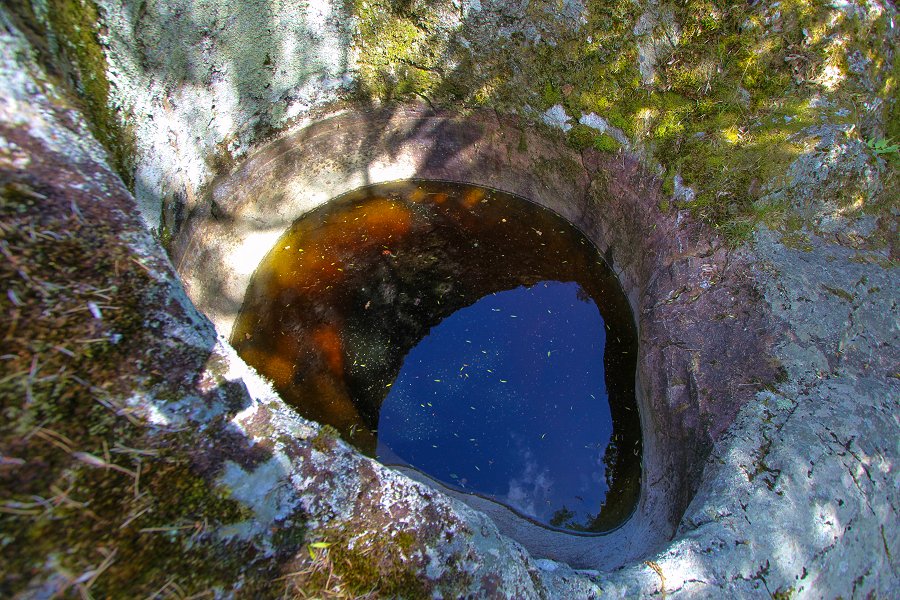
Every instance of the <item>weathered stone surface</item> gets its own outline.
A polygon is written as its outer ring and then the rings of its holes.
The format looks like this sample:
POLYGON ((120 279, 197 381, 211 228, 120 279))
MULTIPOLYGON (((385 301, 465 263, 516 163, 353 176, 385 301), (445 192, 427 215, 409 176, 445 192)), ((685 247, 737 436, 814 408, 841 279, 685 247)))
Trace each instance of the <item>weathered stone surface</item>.
MULTIPOLYGON (((746 407, 708 465, 700 491, 682 521, 679 541, 655 560, 666 577, 667 592, 714 597, 722 593, 858 596, 890 596, 899 574, 893 550, 899 541, 890 523, 897 521, 895 464, 898 446, 896 362, 897 325, 896 318, 897 273, 872 264, 850 262, 852 251, 814 238, 815 250, 807 253, 779 245, 772 233, 763 229, 757 236, 758 275, 773 311, 790 325, 777 353, 788 370, 787 380, 746 407), (715 562, 701 559, 715 554, 715 562)), ((640 589, 645 583, 634 575, 615 579, 619 591, 640 589)))
MULTIPOLYGON (((202 593, 218 596, 316 593, 330 585, 362 594, 377 579, 381 595, 549 597, 728 596, 890 597, 900 585, 897 463, 900 459, 897 374, 896 167, 892 157, 876 157, 866 143, 896 134, 896 10, 882 2, 760 2, 723 11, 694 1, 668 11, 653 3, 569 3, 563 19, 546 3, 470 2, 459 8, 417 5, 398 15, 374 1, 348 15, 331 3, 98 3, 103 24, 92 41, 70 39, 48 19, 95 3, 34 2, 32 39, 58 71, 47 77, 4 6, 0 11, 0 188, 3 200, 3 375, 0 393, 5 420, 0 431, 0 550, 4 559, 2 595, 202 593), (314 121, 343 85, 356 83, 377 100, 420 98, 442 105, 484 106, 520 116, 514 135, 496 145, 530 148, 508 180, 539 201, 565 191, 556 163, 550 192, 520 173, 552 142, 533 127, 548 108, 559 104, 571 118, 570 143, 614 150, 603 137, 581 138, 592 113, 626 137, 638 156, 574 153, 577 192, 563 214, 610 250, 642 325, 645 430, 690 446, 646 468, 672 467, 668 480, 649 479, 658 496, 674 495, 656 524, 660 546, 635 550, 617 571, 597 557, 617 551, 599 544, 578 573, 498 534, 506 525, 357 455, 315 425, 297 418, 240 362, 188 300, 166 256, 135 215, 162 231, 177 231, 191 210, 210 211, 203 188, 280 128, 314 121), (90 133, 110 144, 109 103, 135 134, 135 201, 107 165, 123 167, 119 146, 109 159, 90 133), (678 174, 697 194, 675 206, 652 177, 664 172, 665 190, 678 174), (697 218, 731 232, 754 231, 750 243, 734 251, 697 218), (98 73, 112 83, 98 110, 88 96, 98 73), (70 80, 88 106, 70 100, 59 81, 70 80), (616 207, 606 219, 587 209, 590 202, 616 207), (766 214, 785 215, 762 228, 766 214), (94 119, 89 129, 76 106, 94 119)), ((332 181, 308 188, 307 208, 333 194, 332 181)), ((508 165, 477 143, 468 158, 508 165)), ((367 161, 364 143, 347 147, 348 161, 367 161)), ((273 230, 295 218, 296 211, 270 215, 273 230)), ((392 142, 372 119, 375 147, 392 142)))

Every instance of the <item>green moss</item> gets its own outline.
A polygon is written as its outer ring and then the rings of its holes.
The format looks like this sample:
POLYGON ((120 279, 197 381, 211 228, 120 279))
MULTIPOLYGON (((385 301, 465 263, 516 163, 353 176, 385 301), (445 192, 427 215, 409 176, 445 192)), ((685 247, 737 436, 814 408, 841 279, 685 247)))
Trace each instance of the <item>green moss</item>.
POLYGON ((676 139, 688 132, 689 120, 693 111, 693 105, 688 99, 677 94, 666 93, 657 95, 652 97, 652 107, 656 112, 656 116, 653 120, 652 132, 655 139, 663 143, 676 139))
POLYGON ((887 115, 885 119, 886 127, 886 138, 896 141, 900 140, 900 52, 895 52, 892 68, 889 75, 885 78, 885 82, 882 91, 882 96, 886 102, 887 111, 887 115))
POLYGON ((547 109, 562 102, 563 98, 562 93, 554 83, 550 82, 545 82, 542 91, 541 100, 542 98, 542 109, 547 109))
POLYGON ((325 424, 320 426, 319 430, 311 442, 312 446, 320 452, 326 452, 334 448, 335 441, 341 437, 339 431, 332 426, 327 424, 325 424))
POLYGON ((126 125, 118 112, 111 104, 110 83, 107 77, 107 61, 98 36, 98 30, 102 22, 99 10, 92 0, 48 0, 47 18, 64 59, 71 67, 70 71, 76 92, 83 103, 84 112, 92 133, 109 153, 112 165, 129 188, 133 189, 135 142, 134 132, 126 125))
POLYGON ((80 475, 72 497, 90 499, 90 512, 95 518, 86 518, 85 511, 69 510, 38 523, 33 531, 47 542, 58 542, 63 534, 67 548, 82 550, 87 557, 95 547, 115 548, 119 560, 99 579, 92 591, 100 597, 154 591, 164 581, 174 579, 182 589, 202 591, 221 582, 229 581, 240 564, 228 547, 215 539, 214 528, 218 525, 242 521, 250 517, 249 511, 238 503, 222 496, 192 470, 183 458, 163 452, 143 463, 141 495, 136 497, 133 479, 123 474, 93 470, 80 475))
POLYGON ((599 141, 601 134, 592 128, 581 124, 577 124, 569 130, 567 134, 567 142, 573 147, 578 150, 582 150, 594 147, 599 141))
MULTIPOLYGON (((885 137, 895 143, 900 143, 900 51, 895 50, 892 69, 886 77, 882 91, 882 96, 885 101, 885 137)), ((880 197, 877 201, 875 208, 886 213, 894 213, 900 209, 900 154, 893 153, 885 157, 888 169, 883 178, 883 189, 880 197)))
POLYGON ((815 122, 816 113, 808 106, 812 89, 794 82, 800 75, 792 62, 800 61, 811 70, 817 53, 800 54, 805 31, 824 25, 828 11, 810 2, 790 2, 782 4, 782 33, 775 35, 762 26, 764 15, 735 6, 712 2, 691 2, 679 6, 677 18, 683 25, 682 39, 668 62, 660 66, 658 92, 651 92, 645 102, 646 126, 654 156, 668 169, 663 189, 672 193, 671 179, 678 173, 698 194, 690 206, 695 215, 718 228, 734 244, 745 240, 761 221, 774 226, 784 211, 761 210, 755 203, 769 185, 778 181, 802 150, 792 136, 815 122))
POLYGON ((843 289, 832 287, 826 285, 822 285, 822 288, 837 297, 847 302, 853 303, 854 298, 853 294, 843 289))
POLYGON ((413 546, 416 540, 414 535, 408 531, 402 531, 397 533, 397 534, 393 539, 394 542, 401 550, 406 551, 410 550, 413 546))
POLYGON ((590 127, 581 124, 577 124, 568 131, 567 140, 571 146, 578 150, 582 150, 590 148, 605 152, 614 152, 620 148, 620 144, 613 138, 607 134, 601 133, 590 127))
POLYGON ((594 148, 600 151, 609 152, 615 152, 621 147, 620 143, 614 138, 607 134, 601 134, 594 144, 594 148))
POLYGON ((333 551, 335 563, 346 566, 337 570, 346 580, 351 590, 358 593, 364 593, 377 588, 380 594, 387 597, 418 598, 428 596, 424 583, 419 578, 418 569, 410 566, 404 567, 402 561, 391 555, 401 552, 401 549, 391 550, 388 544, 376 543, 374 552, 366 552, 361 548, 350 549, 348 545, 338 544, 333 551))
MULTIPOLYGON (((900 67, 883 63, 884 50, 873 47, 872 40, 884 39, 888 18, 845 19, 821 0, 785 0, 776 7, 769 3, 730 3, 717 0, 687 0, 670 5, 682 33, 666 58, 657 62, 655 83, 643 85, 638 68, 637 41, 633 33, 642 8, 636 3, 601 0, 587 1, 586 24, 576 31, 548 15, 545 2, 531 3, 525 16, 541 27, 541 40, 534 41, 517 32, 489 41, 469 40, 472 51, 454 43, 439 45, 437 10, 426 3, 400 12, 384 0, 364 4, 360 1, 357 10, 362 22, 362 52, 377 49, 371 62, 394 84, 390 91, 370 76, 381 100, 398 91, 427 97, 434 104, 489 106, 501 111, 521 112, 526 105, 536 112, 560 103, 573 118, 593 112, 605 118, 665 169, 664 190, 671 194, 676 173, 698 193, 690 207, 696 217, 719 229, 734 244, 742 243, 761 221, 774 225, 789 212, 783 207, 775 212, 759 211, 755 204, 760 197, 786 183, 780 180, 803 150, 796 135, 820 120, 825 113, 808 102, 814 97, 824 97, 834 106, 828 122, 855 125, 860 94, 866 93, 856 77, 848 77, 833 90, 817 81, 826 65, 847 71, 847 55, 856 48, 870 58, 870 79, 882 87, 889 136, 900 139, 900 103, 896 100, 900 67), (432 56, 445 56, 456 69, 429 71, 429 76, 409 77, 403 65, 418 64, 433 69, 432 56), (440 47, 437 55, 418 51, 423 45, 440 47), (848 109, 844 116, 836 116, 837 109, 848 109)), ((616 142, 576 125, 566 138, 572 147, 615 151, 616 142)), ((885 173, 880 203, 888 206, 898 187, 897 166, 889 156, 891 170, 885 173)), ((864 210, 885 211, 869 202, 864 210)))
POLYGON ((359 27, 356 32, 356 44, 361 50, 359 78, 363 93, 370 98, 385 101, 419 96, 427 99, 444 78, 442 62, 442 51, 447 44, 433 34, 432 26, 438 15, 426 5, 400 5, 383 1, 365 2, 358 0, 353 5, 353 10, 359 18, 359 27))

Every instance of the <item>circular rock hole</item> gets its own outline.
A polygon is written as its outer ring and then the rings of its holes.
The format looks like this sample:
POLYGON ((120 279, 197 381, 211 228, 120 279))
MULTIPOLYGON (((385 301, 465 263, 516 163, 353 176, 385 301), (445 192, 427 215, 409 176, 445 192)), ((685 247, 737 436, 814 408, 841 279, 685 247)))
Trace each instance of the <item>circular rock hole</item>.
MULTIPOLYGON (((610 569, 644 557, 673 535, 695 491, 712 444, 729 427, 742 403, 753 395, 753 382, 770 379, 772 367, 765 359, 748 365, 745 356, 765 353, 764 325, 753 290, 746 285, 742 262, 731 259, 726 249, 709 243, 710 233, 677 211, 661 209, 666 203, 657 179, 625 156, 576 151, 510 117, 479 111, 463 116, 408 107, 394 107, 385 110, 351 109, 336 113, 267 143, 212 183, 176 232, 170 250, 190 296, 223 336, 231 335, 252 276, 269 251, 300 217, 310 215, 338 196, 373 184, 414 179, 453 181, 511 193, 549 209, 584 235, 616 275, 635 319, 638 341, 634 398, 639 409, 642 450, 639 491, 635 509, 621 525, 602 534, 561 531, 538 524, 492 499, 462 491, 448 472, 446 485, 411 468, 405 472, 489 515, 501 531, 522 543, 533 555, 563 561, 577 568, 610 569)), ((392 383, 396 367, 386 360, 376 371, 357 370, 349 385, 355 389, 392 383)), ((401 356, 445 316, 412 318, 401 356)), ((453 290, 452 281, 412 287, 429 290, 419 301, 436 305, 441 293, 453 290)), ((357 418, 369 429, 376 430, 377 400, 357 418)), ((386 243, 375 256, 385 265, 397 249, 386 243)), ((399 305, 414 313, 416 295, 408 295, 399 305)), ((372 289, 368 292, 374 304, 386 292, 372 289)), ((378 454, 377 440, 369 438, 369 452, 378 454)))
POLYGON ((281 396, 304 416, 336 428, 345 440, 381 462, 415 469, 458 491, 491 499, 544 526, 579 533, 604 533, 622 524, 636 507, 640 488, 641 454, 640 422, 635 397, 636 332, 628 303, 612 271, 582 233, 551 211, 513 195, 477 186, 431 181, 408 181, 370 186, 349 193, 301 217, 274 245, 253 275, 230 339, 242 357, 274 383, 281 396))

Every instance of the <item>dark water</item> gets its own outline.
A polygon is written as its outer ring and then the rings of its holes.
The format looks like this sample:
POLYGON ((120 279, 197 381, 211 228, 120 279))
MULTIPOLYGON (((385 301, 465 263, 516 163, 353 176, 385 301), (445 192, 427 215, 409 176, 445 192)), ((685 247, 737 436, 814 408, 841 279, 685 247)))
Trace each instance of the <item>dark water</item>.
POLYGON ((622 523, 633 510, 639 493, 641 440, 634 390, 636 338, 629 307, 613 274, 584 236, 558 216, 520 198, 484 188, 439 182, 411 181, 368 187, 346 195, 302 218, 279 241, 254 274, 231 340, 248 363, 272 380, 281 395, 303 415, 335 427, 352 444, 385 463, 412 466, 456 489, 492 498, 543 524, 580 532, 604 532, 622 523))

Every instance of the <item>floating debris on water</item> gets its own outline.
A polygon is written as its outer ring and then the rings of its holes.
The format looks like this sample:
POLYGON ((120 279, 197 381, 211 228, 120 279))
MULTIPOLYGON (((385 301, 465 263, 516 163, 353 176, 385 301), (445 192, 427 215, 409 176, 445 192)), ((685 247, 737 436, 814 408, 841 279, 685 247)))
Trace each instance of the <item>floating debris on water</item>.
POLYGON ((340 197, 296 222, 253 275, 231 341, 244 359, 271 381, 283 398, 307 418, 334 426, 346 440, 370 456, 416 468, 452 487, 490 497, 548 526, 599 533, 619 525, 637 501, 640 481, 640 425, 634 397, 636 338, 630 308, 612 273, 586 238, 556 215, 518 197, 467 185, 417 181, 371 186, 340 197))

